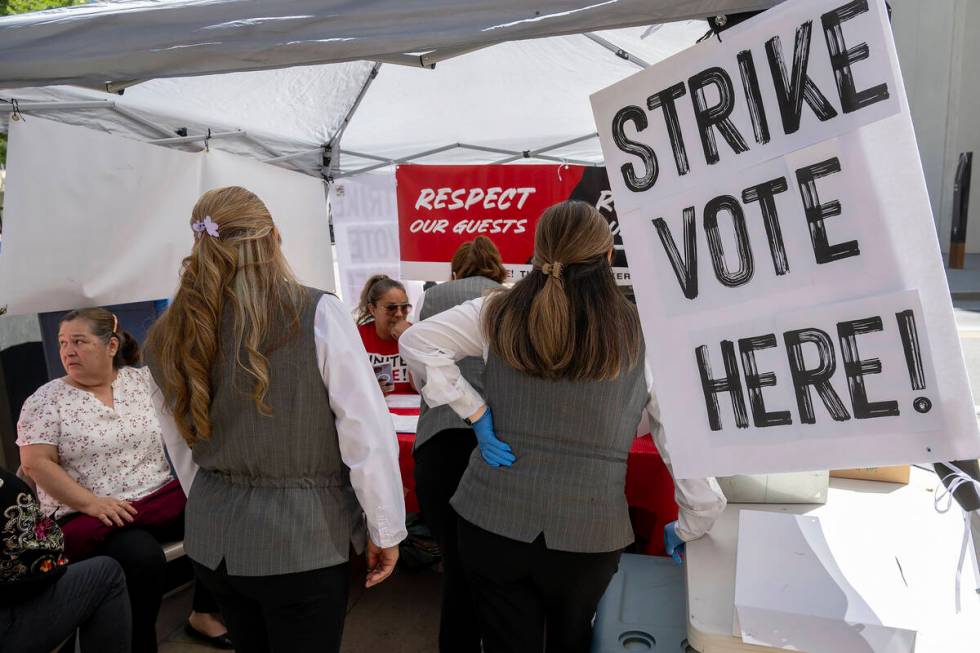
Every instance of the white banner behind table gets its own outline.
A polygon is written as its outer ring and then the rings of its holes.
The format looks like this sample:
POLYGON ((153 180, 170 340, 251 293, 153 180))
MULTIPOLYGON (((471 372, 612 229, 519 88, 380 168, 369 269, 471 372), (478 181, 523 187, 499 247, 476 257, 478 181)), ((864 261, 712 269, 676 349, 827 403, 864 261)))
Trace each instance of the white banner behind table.
POLYGON ((793 471, 978 457, 980 439, 903 86, 883 1, 792 0, 594 95, 592 101, 632 273, 674 470, 681 477, 793 471))
POLYGON ((284 249, 295 272, 304 283, 328 289, 334 288, 325 196, 321 180, 219 152, 186 153, 33 117, 11 122, 3 247, 0 257, 0 305, 6 304, 10 313, 31 313, 170 297, 177 287, 180 262, 190 251, 194 240, 189 224, 192 207, 204 190, 222 185, 240 184, 257 193, 267 204, 283 236, 284 249))
MULTIPOLYGON (((401 279, 396 185, 395 172, 391 171, 366 173, 336 181, 330 186, 330 203, 341 278, 339 284, 343 300, 353 310, 357 305, 364 284, 373 274, 385 274, 395 279, 401 279)), ((411 303, 417 304, 422 292, 422 282, 404 282, 411 303)), ((409 320, 417 319, 417 315, 410 315, 409 320)))

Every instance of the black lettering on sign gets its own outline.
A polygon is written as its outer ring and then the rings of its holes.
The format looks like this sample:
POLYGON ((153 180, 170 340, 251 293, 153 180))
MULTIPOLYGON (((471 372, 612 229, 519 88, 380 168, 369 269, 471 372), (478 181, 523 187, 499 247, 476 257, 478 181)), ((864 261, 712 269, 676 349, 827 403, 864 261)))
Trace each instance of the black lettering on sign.
POLYGON ((722 429, 718 399, 718 392, 729 392, 735 416, 735 423, 738 428, 748 428, 748 423, 741 382, 733 342, 728 340, 722 340, 721 347, 726 376, 721 379, 713 379, 708 354, 708 347, 703 345, 696 348, 695 352, 707 409, 710 429, 714 431, 722 429))
POLYGON ((784 192, 788 190, 787 182, 785 177, 780 177, 762 183, 743 190, 742 195, 743 202, 747 204, 758 201, 759 202, 775 272, 777 276, 785 275, 789 270, 789 265, 774 198, 775 194, 784 192))
POLYGON ((697 256, 694 207, 688 207, 683 210, 683 218, 684 224, 683 235, 685 250, 685 258, 681 257, 666 221, 662 218, 657 218, 652 221, 664 248, 685 297, 692 300, 698 296, 697 256))
POLYGON ((797 29, 795 39, 792 72, 788 74, 783 58, 781 40, 777 35, 766 42, 766 52, 776 92, 776 97, 780 110, 784 132, 789 135, 799 130, 803 100, 805 100, 819 120, 826 121, 836 116, 837 112, 807 74, 811 37, 812 21, 807 21, 797 29))
POLYGON ((704 211, 704 225, 715 275, 722 284, 728 287, 736 287, 749 283, 754 273, 754 263, 747 232, 744 214, 738 201, 733 196, 723 195, 712 199, 706 205, 704 211), (736 240, 736 246, 739 262, 739 269, 733 273, 728 270, 724 254, 724 248, 718 227, 718 213, 723 210, 728 212, 732 218, 736 240))
POLYGON ((834 73, 843 112, 848 113, 889 98, 888 84, 882 83, 862 91, 856 90, 851 64, 868 58, 870 53, 868 44, 863 42, 849 49, 845 44, 841 23, 869 10, 867 0, 855 0, 832 11, 822 15, 821 19, 831 63, 834 73))
POLYGON ((834 421, 845 421, 850 419, 850 415, 830 381, 836 370, 836 361, 832 339, 826 332, 816 328, 808 328, 784 332, 784 339, 801 422, 805 424, 815 424, 815 416, 810 393, 810 386, 814 387, 834 421), (803 356, 803 342, 816 345, 819 360, 816 367, 807 368, 803 356))
POLYGON ((837 200, 821 203, 817 191, 815 180, 841 171, 840 161, 835 157, 797 170, 796 174, 809 228, 815 259, 819 265, 850 257, 860 255, 860 249, 857 241, 853 240, 833 245, 829 244, 824 219, 841 214, 841 203, 837 200))
POLYGON ((856 336, 883 330, 881 317, 876 317, 840 322, 837 327, 844 363, 844 369, 847 377, 855 419, 865 419, 899 415, 898 401, 889 401, 869 402, 864 381, 864 375, 881 373, 882 367, 879 359, 875 358, 861 360, 858 349, 856 336))
POLYGON ((917 390, 926 389, 922 358, 917 331, 915 318, 912 310, 906 310, 895 314, 897 320, 909 374, 912 389, 917 390))
POLYGON ((766 427, 792 424, 792 419, 789 411, 776 411, 770 412, 766 410, 762 388, 774 386, 778 383, 774 372, 759 372, 754 351, 776 347, 776 339, 774 333, 750 338, 742 338, 738 342, 745 378, 746 389, 748 393, 753 417, 753 422, 756 427, 766 427))
POLYGON ((621 151, 638 156, 642 159, 645 169, 643 176, 638 176, 633 163, 625 163, 620 167, 627 188, 634 192, 642 192, 647 190, 655 184, 659 173, 657 157, 653 149, 647 145, 629 139, 625 133, 624 128, 627 121, 632 121, 635 125, 638 132, 644 131, 648 124, 646 115, 642 108, 634 105, 630 105, 619 110, 613 118, 612 127, 613 140, 621 151))
POLYGON ((733 151, 737 154, 747 151, 749 147, 729 117, 734 108, 734 90, 728 73, 720 67, 712 67, 692 76, 689 80, 691 95, 706 161, 709 165, 718 163, 719 155, 714 135, 713 128, 717 128, 733 151), (719 102, 713 106, 708 107, 704 88, 714 85, 719 93, 719 102))
POLYGON ((764 144, 770 142, 770 134, 753 57, 750 50, 743 50, 736 55, 747 101, 755 139, 757 143, 764 144))
POLYGON ((684 83, 680 82, 648 97, 647 106, 650 112, 662 107, 668 135, 673 153, 678 174, 683 176, 689 172, 689 164, 685 146, 676 108, 675 100, 686 94, 684 83))

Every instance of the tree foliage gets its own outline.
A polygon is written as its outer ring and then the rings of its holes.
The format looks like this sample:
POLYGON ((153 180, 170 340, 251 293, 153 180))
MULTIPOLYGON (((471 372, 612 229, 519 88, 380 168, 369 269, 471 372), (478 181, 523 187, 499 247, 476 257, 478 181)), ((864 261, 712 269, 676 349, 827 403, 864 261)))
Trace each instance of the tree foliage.
POLYGON ((4 15, 17 14, 75 5, 84 4, 84 0, 0 0, 0 15, 4 15))

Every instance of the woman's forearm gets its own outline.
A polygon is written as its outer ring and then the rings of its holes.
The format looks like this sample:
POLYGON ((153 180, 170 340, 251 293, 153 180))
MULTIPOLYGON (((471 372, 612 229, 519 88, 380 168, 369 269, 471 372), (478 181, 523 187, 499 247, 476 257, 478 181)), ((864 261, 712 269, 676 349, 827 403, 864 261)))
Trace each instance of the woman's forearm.
POLYGON ((68 475, 66 471, 57 463, 48 459, 44 459, 25 466, 25 470, 46 493, 62 503, 76 510, 84 512, 87 505, 96 498, 92 492, 86 489, 68 475))

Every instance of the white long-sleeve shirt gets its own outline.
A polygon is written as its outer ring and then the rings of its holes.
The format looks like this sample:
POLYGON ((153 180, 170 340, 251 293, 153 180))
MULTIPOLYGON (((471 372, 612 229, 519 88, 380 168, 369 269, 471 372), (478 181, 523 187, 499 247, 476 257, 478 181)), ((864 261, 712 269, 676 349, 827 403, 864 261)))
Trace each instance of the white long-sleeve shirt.
MULTIPOLYGON (((399 337, 399 349, 415 376, 416 382, 422 384, 421 392, 429 406, 448 405, 463 418, 471 417, 486 403, 461 374, 456 362, 468 356, 482 356, 486 361, 489 345, 484 337, 481 321, 484 298, 477 298, 415 324, 399 337)), ((726 506, 726 500, 715 479, 675 479, 675 500, 680 508, 677 533, 685 541, 696 539, 707 532, 726 506)), ((659 407, 652 383, 652 374, 648 365, 644 363, 647 388, 649 398, 646 408, 654 441, 664 462, 672 473, 659 407)))
MULTIPOLYGON (((369 534, 375 544, 384 548, 394 546, 406 537, 404 494, 398 460, 397 438, 389 412, 361 339, 354 326, 349 312, 337 297, 324 293, 317 305, 314 320, 314 333, 317 361, 335 419, 341 457, 350 470, 350 481, 366 517, 369 534)), ((191 450, 181 436, 173 418, 163 407, 162 393, 147 373, 147 377, 167 449, 185 494, 189 492, 198 468, 192 459, 191 450)))

